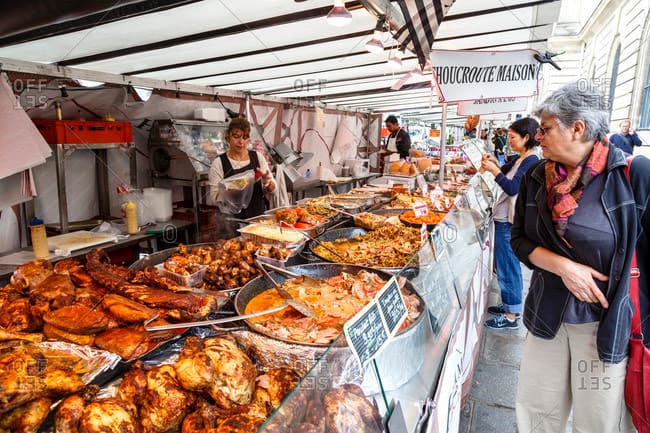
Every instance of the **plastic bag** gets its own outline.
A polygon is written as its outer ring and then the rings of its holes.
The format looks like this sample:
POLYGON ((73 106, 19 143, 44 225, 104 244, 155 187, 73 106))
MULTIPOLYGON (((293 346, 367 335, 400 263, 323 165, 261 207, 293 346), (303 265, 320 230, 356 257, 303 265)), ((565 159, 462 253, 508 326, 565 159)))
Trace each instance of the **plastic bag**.
POLYGON ((218 183, 218 191, 216 204, 222 213, 233 214, 233 215, 238 213, 248 206, 251 200, 255 182, 255 170, 248 170, 244 172, 227 178, 218 183))

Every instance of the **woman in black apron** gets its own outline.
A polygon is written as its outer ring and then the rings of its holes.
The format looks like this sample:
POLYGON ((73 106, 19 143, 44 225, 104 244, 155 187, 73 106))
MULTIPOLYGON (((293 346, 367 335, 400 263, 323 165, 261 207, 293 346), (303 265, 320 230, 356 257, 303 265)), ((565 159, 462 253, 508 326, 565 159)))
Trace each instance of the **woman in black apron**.
POLYGON ((250 134, 250 124, 245 118, 236 118, 231 120, 225 137, 229 144, 228 151, 216 158, 213 162, 209 172, 210 198, 216 202, 219 182, 248 170, 254 170, 256 180, 250 202, 241 212, 234 214, 228 214, 217 210, 217 238, 226 239, 238 236, 236 230, 241 225, 230 221, 226 218, 247 219, 264 213, 268 208, 268 200, 267 196, 274 193, 276 185, 264 156, 257 152, 248 149, 250 134))

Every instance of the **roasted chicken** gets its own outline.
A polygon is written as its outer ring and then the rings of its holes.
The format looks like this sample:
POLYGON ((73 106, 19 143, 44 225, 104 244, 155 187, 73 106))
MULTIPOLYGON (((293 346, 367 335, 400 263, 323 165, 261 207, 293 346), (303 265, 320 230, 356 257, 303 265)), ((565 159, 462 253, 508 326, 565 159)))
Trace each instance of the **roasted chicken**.
POLYGON ((0 433, 36 433, 48 414, 52 401, 48 398, 43 397, 31 401, 1 415, 0 418, 0 433))
POLYGON ((376 408, 364 397, 362 391, 360 396, 358 391, 351 388, 346 389, 341 388, 331 390, 326 393, 323 400, 324 416, 327 428, 332 433, 378 433, 382 431, 381 424, 381 419, 376 408))
POLYGON ((298 383, 299 377, 296 372, 287 368, 277 368, 269 371, 262 375, 258 376, 256 380, 257 384, 254 392, 253 403, 263 408, 267 408, 266 416, 279 406, 284 398, 295 386, 298 383))
POLYGON ((43 281, 53 273, 52 266, 49 260, 42 259, 28 262, 16 268, 11 278, 11 282, 16 288, 25 289, 36 286, 43 281))
POLYGON ((171 365, 163 365, 147 372, 147 388, 144 399, 139 410, 140 418, 144 433, 159 433, 176 432, 180 430, 181 424, 186 415, 191 411, 195 401, 195 396, 181 387, 176 377, 176 370, 171 365))
POLYGON ((197 392, 206 392, 211 396, 217 405, 223 408, 230 408, 234 405, 240 405, 250 403, 254 389, 257 372, 250 358, 238 348, 236 343, 226 338, 219 337, 206 339, 198 343, 194 337, 187 337, 186 342, 186 349, 182 353, 175 367, 179 381, 184 388, 197 392))
POLYGON ((54 422, 54 433, 79 433, 79 424, 84 410, 87 404, 92 402, 99 390, 98 385, 89 385, 82 390, 79 394, 72 395, 64 399, 58 406, 54 422))
POLYGON ((98 400, 87 405, 84 409, 79 422, 79 433, 141 433, 140 425, 138 421, 137 410, 134 404, 117 398, 107 398, 98 400))
POLYGON ((85 287, 94 284, 92 277, 85 269, 79 260, 73 259, 65 259, 56 263, 54 267, 54 273, 62 275, 69 275, 76 286, 85 287))
POLYGON ((7 303, 0 309, 0 327, 12 332, 29 332, 38 330, 42 323, 32 315, 32 307, 29 298, 19 298, 7 303))

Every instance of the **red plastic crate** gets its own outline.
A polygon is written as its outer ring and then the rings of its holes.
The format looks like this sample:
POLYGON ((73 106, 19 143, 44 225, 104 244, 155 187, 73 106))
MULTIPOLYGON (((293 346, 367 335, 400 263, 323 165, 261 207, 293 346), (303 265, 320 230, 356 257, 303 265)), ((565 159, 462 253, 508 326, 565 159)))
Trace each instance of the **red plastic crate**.
POLYGON ((132 127, 130 122, 123 122, 87 121, 64 120, 32 120, 47 142, 51 144, 82 144, 105 143, 121 143, 132 142, 132 127))

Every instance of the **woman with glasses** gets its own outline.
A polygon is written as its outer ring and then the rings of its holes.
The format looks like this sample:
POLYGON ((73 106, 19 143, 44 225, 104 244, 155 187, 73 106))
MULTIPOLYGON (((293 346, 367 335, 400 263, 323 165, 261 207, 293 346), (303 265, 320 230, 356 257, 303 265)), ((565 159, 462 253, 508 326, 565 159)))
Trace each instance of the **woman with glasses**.
POLYGON ((497 163, 488 153, 484 155, 481 165, 482 169, 491 173, 495 176, 496 183, 500 186, 501 191, 493 207, 493 216, 495 228, 495 267, 501 293, 502 304, 488 308, 488 312, 496 316, 486 321, 485 326, 492 329, 515 329, 519 327, 518 320, 522 310, 522 299, 523 285, 520 264, 510 245, 511 229, 514 216, 514 210, 521 179, 529 168, 539 159, 536 153, 537 142, 535 138, 538 122, 531 118, 523 118, 510 125, 508 132, 508 142, 513 151, 518 155, 501 167, 497 163))
POLYGON ((546 159, 533 166, 523 178, 516 207, 511 243, 516 256, 534 271, 524 307, 523 321, 528 331, 521 363, 516 405, 517 426, 520 433, 565 432, 568 415, 573 410, 573 431, 594 433, 635 432, 624 402, 624 384, 632 313, 629 294, 632 255, 636 245, 641 275, 639 287, 647 300, 648 245, 649 217, 645 210, 650 190, 650 160, 638 156, 631 164, 629 182, 625 172, 627 164, 624 154, 608 142, 609 107, 603 94, 590 84, 583 81, 566 85, 555 92, 539 106, 535 114, 541 118, 536 137, 546 159))
POLYGON ((245 118, 235 118, 230 121, 225 137, 229 145, 227 152, 214 159, 209 171, 210 203, 216 203, 219 190, 218 184, 223 180, 249 170, 255 171, 255 180, 252 196, 248 205, 238 213, 232 214, 221 212, 217 219, 218 228, 217 238, 229 239, 236 236, 239 224, 228 221, 228 217, 244 219, 260 215, 267 210, 270 196, 276 190, 276 185, 265 158, 261 153, 253 151, 248 148, 250 137, 250 123, 245 118))

